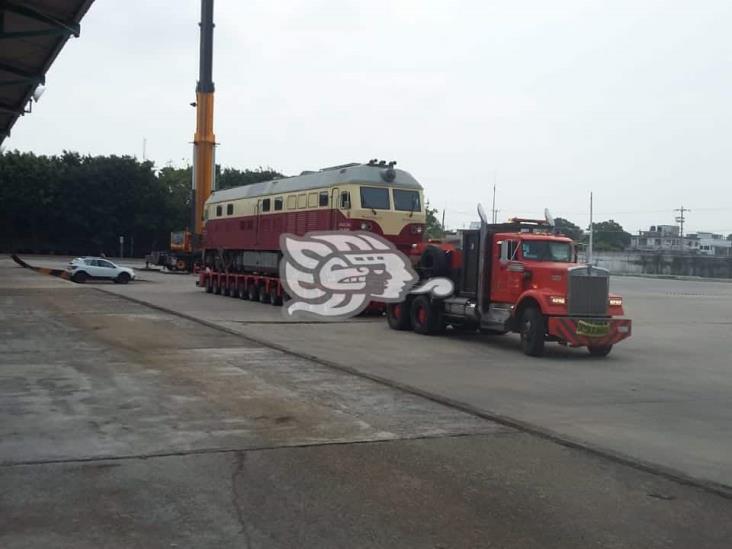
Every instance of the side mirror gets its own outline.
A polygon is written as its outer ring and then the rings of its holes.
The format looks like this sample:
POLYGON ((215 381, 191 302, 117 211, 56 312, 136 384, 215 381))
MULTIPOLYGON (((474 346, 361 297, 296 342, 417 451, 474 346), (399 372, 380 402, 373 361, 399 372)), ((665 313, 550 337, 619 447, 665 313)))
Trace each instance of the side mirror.
POLYGON ((508 248, 509 242, 507 241, 501 241, 500 244, 500 256, 501 261, 507 261, 508 259, 508 248))

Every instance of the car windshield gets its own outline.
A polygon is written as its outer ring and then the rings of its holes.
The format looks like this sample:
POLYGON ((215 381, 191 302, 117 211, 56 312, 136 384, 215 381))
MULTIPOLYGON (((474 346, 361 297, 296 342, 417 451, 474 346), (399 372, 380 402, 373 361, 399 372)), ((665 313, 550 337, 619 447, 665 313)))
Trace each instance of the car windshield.
POLYGON ((559 262, 572 262, 572 251, 570 243, 545 240, 523 240, 521 246, 523 258, 529 260, 559 262))
POLYGON ((409 211, 411 212, 420 210, 420 199, 418 191, 412 191, 395 189, 393 190, 394 202, 394 209, 400 211, 409 211))

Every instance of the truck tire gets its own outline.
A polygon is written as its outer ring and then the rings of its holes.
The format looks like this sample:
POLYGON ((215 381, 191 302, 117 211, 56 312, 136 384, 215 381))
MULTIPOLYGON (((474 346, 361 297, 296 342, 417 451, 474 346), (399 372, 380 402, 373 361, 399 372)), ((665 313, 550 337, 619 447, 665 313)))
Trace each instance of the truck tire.
POLYGON ((386 307, 386 314, 389 327, 394 330, 408 330, 412 328, 410 309, 410 300, 398 303, 388 303, 386 307))
POLYGON ((449 276, 449 263, 448 258, 444 251, 436 246, 429 246, 426 247, 421 256, 418 264, 418 268, 423 274, 425 278, 444 276, 449 276))
POLYGON ((220 281, 218 275, 213 281, 212 285, 213 289, 213 293, 217 295, 220 295, 222 290, 221 289, 220 281))
POLYGON ((440 307, 430 301, 429 296, 421 295, 414 299, 410 308, 410 317, 413 330, 417 333, 425 335, 432 335, 441 332, 444 327, 442 319, 442 311, 440 307))
POLYGON ((248 284, 247 289, 248 299, 251 301, 257 301, 259 297, 258 290, 258 288, 254 282, 250 281, 248 284))
POLYGON ((282 306, 282 297, 278 294, 276 285, 273 284, 270 289, 269 294, 269 301, 271 305, 276 306, 282 306))
POLYGON ((258 298, 261 303, 265 304, 269 303, 270 297, 269 293, 266 288, 267 287, 263 284, 258 287, 258 298))
POLYGON ((205 285, 205 289, 206 293, 212 293, 213 291, 213 280, 211 276, 207 276, 206 279, 205 285))
POLYGON ((248 293, 244 282, 240 282, 237 287, 237 296, 238 298, 243 300, 248 299, 248 293))
POLYGON ((613 345, 608 345, 606 346, 600 346, 596 347, 592 346, 588 347, 588 351, 591 356, 596 357, 605 357, 611 352, 613 345))
POLYGON ((521 319, 519 324, 522 348, 524 353, 529 356, 539 357, 543 355, 544 349, 546 329, 546 321, 544 316, 539 309, 534 306, 527 306, 521 314, 521 319))

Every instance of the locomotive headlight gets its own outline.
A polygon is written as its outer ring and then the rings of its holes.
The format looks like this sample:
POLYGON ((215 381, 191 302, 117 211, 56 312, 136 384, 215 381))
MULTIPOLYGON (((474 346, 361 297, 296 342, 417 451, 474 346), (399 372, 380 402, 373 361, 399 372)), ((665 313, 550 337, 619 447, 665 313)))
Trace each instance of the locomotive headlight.
POLYGON ((609 305, 614 307, 617 306, 622 306, 623 302, 622 298, 619 297, 609 298, 609 305))
POLYGON ((549 300, 550 300, 551 304, 556 305, 565 305, 566 303, 566 298, 563 296, 550 296, 549 300))

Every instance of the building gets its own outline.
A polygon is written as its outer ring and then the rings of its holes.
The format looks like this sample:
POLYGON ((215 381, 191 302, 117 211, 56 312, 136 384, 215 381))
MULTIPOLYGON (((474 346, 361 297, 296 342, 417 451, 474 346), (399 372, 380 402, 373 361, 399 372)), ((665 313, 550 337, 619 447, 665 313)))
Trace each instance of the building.
POLYGON ((693 249, 699 253, 704 255, 729 257, 732 256, 732 241, 726 240, 723 235, 709 232, 699 232, 688 235, 685 239, 694 244, 693 249))
POLYGON ((648 231, 639 231, 639 235, 631 235, 630 249, 647 250, 677 250, 681 248, 681 243, 679 227, 675 225, 655 225, 650 227, 648 231))
POLYGON ((679 227, 675 225, 656 225, 650 227, 648 231, 639 231, 638 235, 631 236, 630 249, 645 251, 679 251, 714 256, 732 256, 732 241, 726 240, 723 235, 709 232, 700 232, 688 234, 681 238, 679 227))

